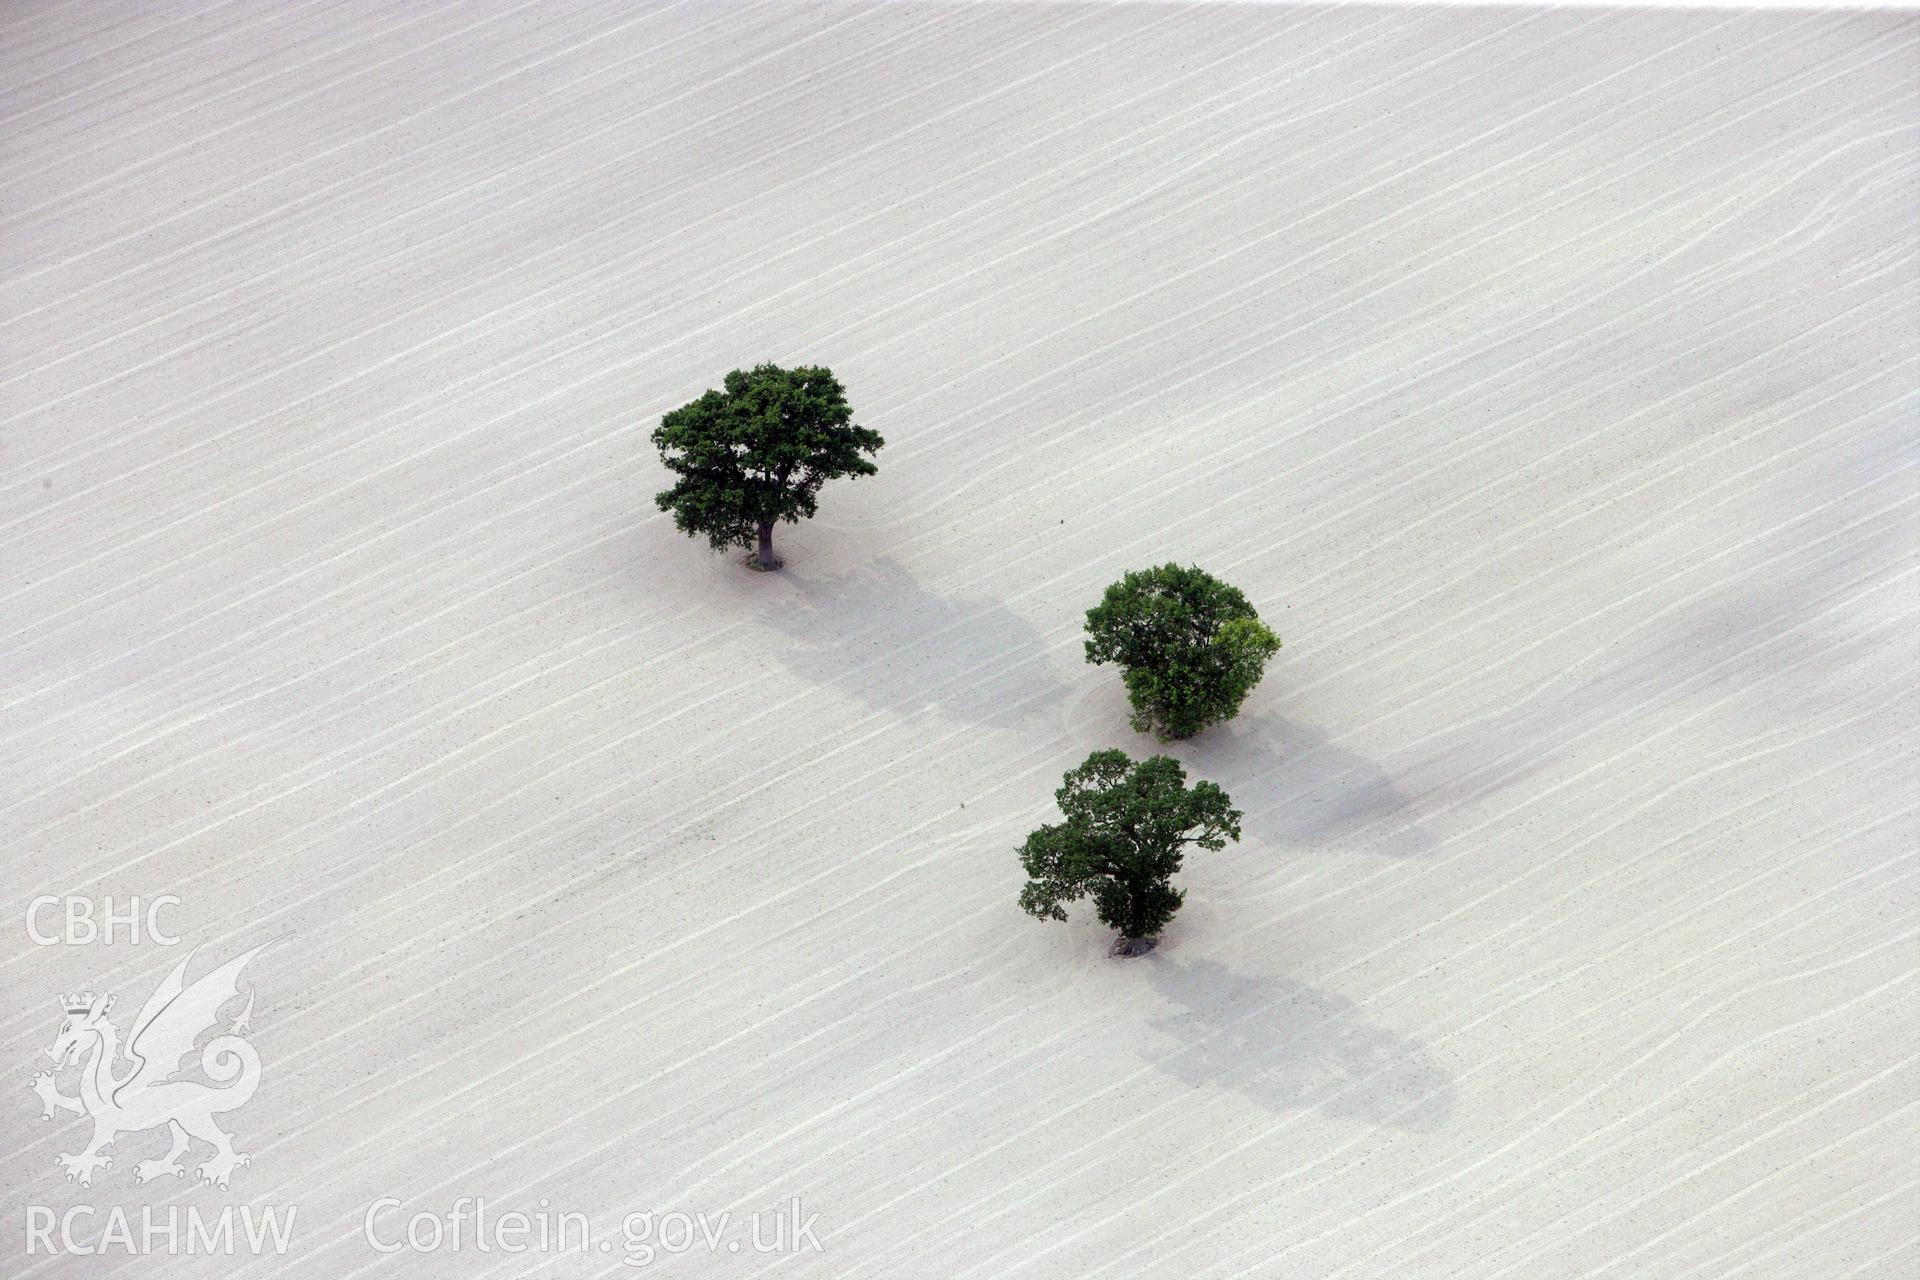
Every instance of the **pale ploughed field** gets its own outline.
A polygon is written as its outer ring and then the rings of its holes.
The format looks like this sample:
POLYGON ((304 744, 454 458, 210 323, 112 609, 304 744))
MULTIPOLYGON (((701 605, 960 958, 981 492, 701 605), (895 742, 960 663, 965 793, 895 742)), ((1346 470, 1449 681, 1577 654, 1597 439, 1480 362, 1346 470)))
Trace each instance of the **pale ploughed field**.
POLYGON ((605 1233, 635 1210, 747 1214, 801 1201, 822 1250, 690 1249, 642 1272, 689 1276, 1186 1278, 1899 1277, 1917 1273, 1915 407, 1920 17, 1900 13, 1047 5, 44 2, 0 12, 0 740, 6 880, 2 1270, 17 1276, 622 1276, 624 1255, 378 1254, 361 1230, 376 1199, 442 1215, 460 1198, 584 1213, 605 1233), (1082 614, 1124 569, 1192 561, 1242 587, 1286 643, 1238 720, 1169 750, 1245 810, 1243 842, 1187 862, 1187 905, 1152 957, 1114 962, 1087 907, 1066 927, 1022 916, 1015 848, 1089 750, 1157 748, 1129 730, 1118 675, 1081 660, 1082 614), (44 1123, 29 1087, 73 989, 117 992, 126 1019, 192 946, 207 966, 279 936, 248 971, 263 1084, 227 1126, 251 1158, 228 1190, 130 1173, 165 1136, 128 1134, 91 1190, 60 1179, 86 1123, 44 1123), (759 360, 829 364, 886 444, 877 478, 828 487, 817 520, 779 532, 786 570, 761 576, 678 535, 650 498, 666 479, 645 438, 660 414, 759 360), (287 1257, 25 1257, 24 1214, 82 1204, 299 1206, 287 1257), (37 946, 23 923, 36 895, 153 900, 182 945, 37 946))

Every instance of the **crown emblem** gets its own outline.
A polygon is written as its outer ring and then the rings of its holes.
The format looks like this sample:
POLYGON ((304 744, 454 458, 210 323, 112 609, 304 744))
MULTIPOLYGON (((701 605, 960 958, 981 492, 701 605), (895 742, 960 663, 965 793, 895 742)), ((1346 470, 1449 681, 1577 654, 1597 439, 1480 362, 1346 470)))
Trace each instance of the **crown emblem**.
POLYGON ((61 1000, 66 1013, 72 1015, 83 1015, 91 1012, 95 997, 95 993, 88 991, 64 995, 61 1000))

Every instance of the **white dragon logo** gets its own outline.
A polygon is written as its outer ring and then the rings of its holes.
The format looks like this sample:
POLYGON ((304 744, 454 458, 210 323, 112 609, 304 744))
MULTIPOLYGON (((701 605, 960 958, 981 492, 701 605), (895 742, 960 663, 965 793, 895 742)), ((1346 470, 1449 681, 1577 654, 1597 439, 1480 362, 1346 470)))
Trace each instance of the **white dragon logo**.
POLYGON ((185 1176, 179 1160, 196 1138, 214 1147, 214 1155, 197 1169, 199 1179, 225 1190, 234 1169, 251 1158, 234 1150, 231 1139, 212 1117, 241 1107, 253 1096, 262 1075, 257 1051, 239 1034, 247 1030, 254 997, 248 988, 246 1009, 202 1048, 198 1062, 219 1088, 194 1079, 176 1079, 200 1035, 218 1027, 220 1007, 239 995, 238 974, 268 943, 250 950, 186 986, 184 979, 191 955, 177 965, 143 1006, 125 1046, 128 1068, 116 1077, 120 1046, 118 1029, 107 1018, 115 998, 86 992, 61 999, 65 1020, 48 1054, 60 1070, 78 1057, 82 1067, 78 1095, 60 1094, 51 1071, 37 1072, 31 1085, 45 1106, 44 1119, 52 1120, 55 1109, 88 1115, 95 1123, 92 1138, 78 1155, 55 1155, 68 1180, 90 1187, 96 1169, 112 1169, 112 1158, 101 1155, 119 1135, 168 1125, 173 1146, 163 1159, 139 1161, 134 1172, 141 1184, 165 1175, 185 1176))

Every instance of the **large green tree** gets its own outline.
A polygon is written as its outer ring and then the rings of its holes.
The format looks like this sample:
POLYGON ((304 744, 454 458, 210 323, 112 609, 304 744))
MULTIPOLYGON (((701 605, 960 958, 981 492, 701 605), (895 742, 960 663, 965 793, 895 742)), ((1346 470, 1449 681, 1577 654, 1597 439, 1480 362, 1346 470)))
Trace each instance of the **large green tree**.
POLYGON ((1200 569, 1170 564, 1127 573, 1086 616, 1086 658, 1096 664, 1120 664, 1133 711, 1131 726, 1165 740, 1188 738, 1215 722, 1231 718, 1260 679, 1266 662, 1282 647, 1279 637, 1263 624, 1242 592, 1200 569))
POLYGON ((1055 798, 1066 821, 1032 831, 1018 852, 1029 879, 1020 896, 1020 906, 1036 918, 1066 921, 1065 904, 1091 894, 1101 920, 1119 932, 1112 954, 1131 957, 1148 951, 1183 902, 1183 892, 1170 884, 1189 845, 1217 851, 1240 838, 1240 812, 1231 808, 1228 796, 1215 784, 1203 781, 1189 788, 1179 762, 1158 754, 1136 764, 1123 751, 1111 749, 1093 752, 1081 766, 1067 772, 1055 798))
POLYGON ((709 390, 698 399, 664 415, 650 437, 677 482, 655 496, 659 508, 672 513, 677 528, 691 536, 705 536, 716 551, 732 546, 756 549, 750 566, 767 571, 780 567, 772 546, 773 525, 815 515, 819 490, 829 478, 873 475, 877 469, 869 457, 885 444, 879 433, 854 424, 842 384, 825 367, 807 366, 790 369, 764 364, 727 374, 722 390, 709 390))

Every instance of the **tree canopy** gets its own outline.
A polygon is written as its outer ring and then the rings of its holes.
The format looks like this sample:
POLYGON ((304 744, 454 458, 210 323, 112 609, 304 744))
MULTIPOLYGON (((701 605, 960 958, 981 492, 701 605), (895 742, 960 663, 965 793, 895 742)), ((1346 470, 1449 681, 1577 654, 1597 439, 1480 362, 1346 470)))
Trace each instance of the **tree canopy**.
POLYGON ((1082 765, 1067 772, 1055 798, 1066 821, 1034 830, 1018 851, 1029 880, 1020 894, 1020 906, 1038 919, 1067 920, 1065 904, 1091 894, 1101 920, 1120 933, 1113 954, 1136 955, 1148 950, 1182 903, 1184 894, 1170 883, 1190 845, 1216 851, 1240 837, 1240 812, 1231 808, 1229 798, 1217 785, 1203 781, 1187 788, 1185 771, 1174 758, 1156 755, 1137 764, 1121 750, 1092 752, 1082 765))
POLYGON ((1263 674, 1265 663, 1282 646, 1279 637, 1263 624, 1242 592, 1196 567, 1169 564, 1130 573, 1108 588, 1101 603, 1087 612, 1085 653, 1089 662, 1120 664, 1133 711, 1131 726, 1165 740, 1190 737, 1211 724, 1233 717, 1263 674))
POLYGON ((659 508, 672 514, 676 527, 690 536, 705 536, 714 549, 756 548, 752 567, 772 570, 780 565, 772 550, 773 525, 815 515, 819 491, 828 479, 873 475, 877 469, 870 457, 885 444, 879 433, 856 425, 841 383, 823 366, 788 368, 763 364, 727 374, 721 390, 709 390, 696 400, 664 415, 651 436, 665 466, 678 477, 673 485, 655 496, 659 508))

